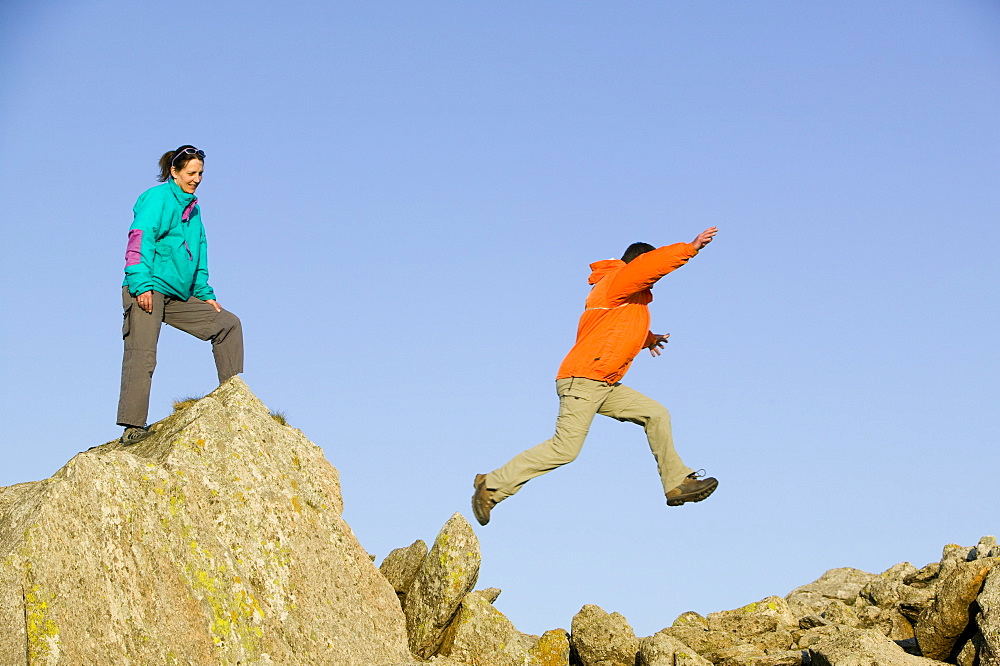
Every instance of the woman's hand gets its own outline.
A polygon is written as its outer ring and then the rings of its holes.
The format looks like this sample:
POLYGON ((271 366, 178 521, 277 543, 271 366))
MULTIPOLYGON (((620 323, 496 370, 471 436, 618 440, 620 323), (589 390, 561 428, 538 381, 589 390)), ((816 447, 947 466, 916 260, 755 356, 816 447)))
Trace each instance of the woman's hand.
POLYGON ((213 306, 217 313, 222 311, 222 307, 221 306, 216 300, 212 299, 207 299, 205 302, 213 306))
POLYGON ((142 309, 148 313, 152 313, 152 303, 153 305, 152 291, 150 290, 136 296, 136 301, 141 309, 142 309))

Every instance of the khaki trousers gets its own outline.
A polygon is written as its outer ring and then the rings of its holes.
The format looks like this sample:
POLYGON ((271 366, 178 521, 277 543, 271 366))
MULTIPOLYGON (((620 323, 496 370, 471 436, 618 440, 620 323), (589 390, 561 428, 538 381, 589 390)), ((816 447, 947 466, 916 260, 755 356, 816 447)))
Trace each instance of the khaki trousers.
POLYGON ((582 378, 565 378, 556 381, 557 393, 561 401, 554 437, 517 455, 502 467, 489 473, 486 479, 486 488, 494 490, 492 500, 499 502, 514 494, 529 480, 574 460, 580 452, 594 416, 600 414, 643 426, 659 471, 664 493, 678 486, 693 470, 685 465, 674 448, 669 413, 661 404, 626 386, 582 378))
POLYGON ((217 312, 211 304, 193 297, 184 302, 153 291, 153 305, 151 314, 141 309, 126 287, 122 287, 122 294, 124 313, 123 333, 124 345, 121 386, 117 423, 124 426, 142 426, 146 424, 152 375, 156 364, 156 351, 161 323, 166 323, 202 340, 211 341, 220 383, 243 371, 243 341, 241 323, 237 316, 227 311, 217 312))

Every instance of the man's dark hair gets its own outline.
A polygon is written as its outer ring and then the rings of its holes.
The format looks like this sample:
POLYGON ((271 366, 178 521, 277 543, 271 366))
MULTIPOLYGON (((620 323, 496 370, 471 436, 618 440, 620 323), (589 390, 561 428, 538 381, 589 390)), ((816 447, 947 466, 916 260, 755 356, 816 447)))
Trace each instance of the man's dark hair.
POLYGON ((629 246, 621 258, 625 263, 629 263, 640 255, 655 249, 655 246, 642 242, 636 242, 629 246))

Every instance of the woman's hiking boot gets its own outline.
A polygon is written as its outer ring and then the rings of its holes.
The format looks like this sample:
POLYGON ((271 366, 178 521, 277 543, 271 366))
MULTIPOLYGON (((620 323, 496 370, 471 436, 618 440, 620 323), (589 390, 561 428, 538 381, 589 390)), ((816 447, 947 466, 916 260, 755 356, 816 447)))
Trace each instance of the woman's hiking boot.
POLYGON ((701 478, 704 474, 704 470, 700 470, 687 476, 681 484, 666 493, 666 497, 668 506, 679 506, 689 502, 699 502, 710 496, 718 486, 718 481, 713 477, 701 478))
POLYGON ((126 446, 135 444, 145 439, 154 433, 149 427, 127 426, 119 442, 126 446))
POLYGON ((474 481, 474 485, 475 491, 472 497, 472 506, 473 512, 478 522, 484 526, 489 522, 491 509, 497 504, 492 498, 493 491, 486 487, 486 474, 477 474, 474 481))

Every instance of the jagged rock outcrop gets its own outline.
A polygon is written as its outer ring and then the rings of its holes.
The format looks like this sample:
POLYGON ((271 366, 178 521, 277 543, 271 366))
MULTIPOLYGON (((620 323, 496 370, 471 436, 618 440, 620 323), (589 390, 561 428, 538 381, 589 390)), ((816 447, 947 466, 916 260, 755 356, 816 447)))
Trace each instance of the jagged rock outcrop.
POLYGON ((427 547, 424 541, 418 539, 408 547, 395 549, 385 558, 379 568, 380 572, 394 588, 402 606, 405 602, 406 592, 412 584, 428 551, 427 547))
POLYGON ((643 638, 640 642, 637 662, 638 666, 711 666, 712 662, 699 655, 693 650, 679 640, 662 632, 660 632, 652 636, 643 638))
POLYGON ((406 591, 402 608, 405 615, 410 648, 416 656, 427 659, 438 653, 444 638, 445 631, 455 617, 461 602, 472 590, 478 578, 481 558, 478 539, 466 519, 456 512, 449 520, 438 535, 428 555, 424 557, 411 584, 406 591))
POLYGON ((893 641, 875 631, 844 627, 839 627, 832 634, 810 648, 811 662, 812 666, 933 666, 941 663, 934 660, 908 654, 893 641))
POLYGON ((864 586, 877 577, 873 574, 852 568, 836 568, 828 571, 815 581, 809 584, 798 587, 785 597, 793 614, 803 615, 810 611, 821 609, 831 600, 837 600, 853 606, 864 586))
POLYGON ((65 665, 110 663, 127 665, 192 664, 379 666, 717 666, 926 666, 945 663, 960 666, 1000 666, 1000 550, 994 537, 984 537, 973 547, 945 545, 940 560, 919 568, 905 561, 877 575, 849 568, 831 570, 782 598, 772 596, 739 608, 702 615, 688 611, 655 635, 638 639, 624 617, 587 604, 572 618, 571 633, 556 628, 539 637, 522 633, 494 606, 499 589, 474 590, 480 565, 479 543, 469 523, 457 513, 446 522, 429 551, 422 540, 391 552, 377 570, 341 516, 342 503, 337 472, 299 431, 275 421, 239 378, 235 379, 159 423, 153 436, 129 448, 112 442, 78 454, 51 478, 0 489, 0 665, 65 665))
POLYGON ((48 480, 0 489, 0 662, 6 666, 21 664, 102 664, 160 664, 329 664, 365 666, 409 661, 404 617, 393 589, 378 572, 344 520, 338 475, 319 449, 294 428, 279 425, 240 379, 234 377, 207 397, 161 421, 152 437, 128 448, 112 442, 77 455, 48 480))
POLYGON ((916 638, 924 656, 944 661, 951 654, 956 642, 969 625, 972 604, 978 596, 987 576, 993 567, 994 560, 969 561, 950 568, 938 587, 935 599, 920 615, 916 629, 916 638))
POLYGON ((527 666, 569 666, 571 649, 569 641, 569 634, 562 628, 546 631, 530 649, 528 655, 527 666))
POLYGON ((570 642, 572 650, 583 666, 634 666, 640 643, 633 630, 624 617, 616 612, 609 614, 598 606, 587 603, 572 619, 570 642))
POLYGON ((490 590, 473 592, 465 596, 461 603, 456 618, 447 629, 438 654, 462 661, 489 666, 523 666, 531 649, 538 641, 540 637, 527 635, 518 631, 512 622, 492 605, 500 592, 495 587, 490 590))
POLYGON ((724 632, 751 639, 743 641, 763 651, 770 649, 775 650, 788 650, 793 643, 792 631, 798 629, 798 620, 791 612, 786 600, 773 596, 734 610, 711 613, 706 617, 710 631, 724 632))

